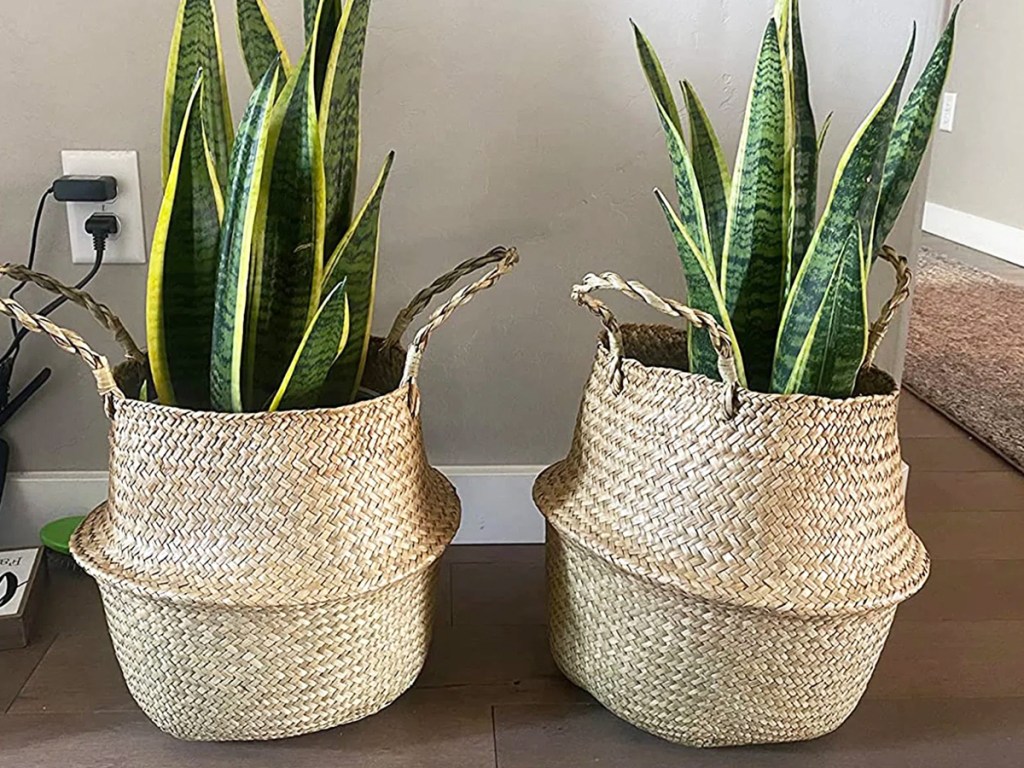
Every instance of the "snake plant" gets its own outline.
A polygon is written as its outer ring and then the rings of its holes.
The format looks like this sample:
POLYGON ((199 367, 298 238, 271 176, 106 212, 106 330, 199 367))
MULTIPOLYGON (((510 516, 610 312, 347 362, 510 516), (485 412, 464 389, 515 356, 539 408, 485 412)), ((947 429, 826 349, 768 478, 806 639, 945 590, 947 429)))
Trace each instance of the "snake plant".
POLYGON ((196 409, 239 411, 291 409, 350 403, 357 394, 366 360, 374 300, 381 201, 394 154, 389 154, 365 202, 357 208, 356 189, 360 134, 360 82, 370 0, 304 0, 305 50, 294 64, 262 0, 236 0, 238 35, 253 90, 237 128, 232 123, 214 0, 180 0, 166 76, 162 142, 164 194, 153 239, 147 291, 147 337, 153 386, 160 403, 196 409))
MULTIPOLYGON (((842 157, 820 217, 817 197, 820 150, 832 115, 818 132, 811 103, 798 0, 777 0, 776 12, 765 29, 752 82, 737 157, 730 173, 720 142, 694 87, 685 81, 680 87, 687 120, 685 127, 670 84, 649 39, 633 24, 638 53, 665 133, 675 179, 677 206, 655 189, 677 245, 691 306, 714 315, 730 336, 741 383, 754 390, 785 394, 801 393, 843 398, 852 394, 867 353, 869 326, 867 304, 868 275, 905 203, 932 134, 941 93, 950 68, 958 7, 904 106, 899 105, 914 50, 915 34, 894 81, 855 135, 842 157)), ((690 332, 688 339, 689 370, 717 379, 717 356, 704 334, 690 332)))

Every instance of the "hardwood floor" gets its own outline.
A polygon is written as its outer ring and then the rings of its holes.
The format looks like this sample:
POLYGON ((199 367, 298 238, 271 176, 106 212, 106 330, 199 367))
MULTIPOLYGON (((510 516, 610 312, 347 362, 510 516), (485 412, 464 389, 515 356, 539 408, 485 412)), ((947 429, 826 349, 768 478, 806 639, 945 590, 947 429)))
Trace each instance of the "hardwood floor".
POLYGON ((596 765, 643 768, 703 766, 813 768, 1018 768, 1024 764, 1024 478, 925 405, 907 396, 900 416, 905 456, 912 466, 907 514, 934 557, 932 578, 924 590, 900 608, 890 640, 863 703, 838 732, 810 743, 709 751, 683 749, 644 734, 611 715, 557 673, 546 647, 542 547, 455 547, 446 556, 436 634, 430 660, 414 689, 381 714, 342 728, 281 742, 242 744, 181 743, 159 732, 137 709, 124 687, 105 629, 95 588, 88 577, 57 573, 50 586, 47 610, 36 641, 27 649, 0 652, 0 767, 144 768, 230 766, 285 766, 497 768, 556 768, 596 765))

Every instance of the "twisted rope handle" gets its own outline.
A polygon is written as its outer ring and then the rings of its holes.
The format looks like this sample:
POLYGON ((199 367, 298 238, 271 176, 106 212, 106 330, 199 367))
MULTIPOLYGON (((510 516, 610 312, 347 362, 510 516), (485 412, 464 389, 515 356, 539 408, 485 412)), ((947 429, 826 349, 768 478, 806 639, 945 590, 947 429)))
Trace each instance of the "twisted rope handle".
POLYGON ((102 327, 111 332, 115 340, 123 349, 128 359, 145 364, 146 356, 140 349, 121 321, 108 306, 97 301, 88 293, 82 290, 67 286, 48 275, 30 270, 21 265, 7 263, 0 266, 0 276, 5 275, 19 282, 30 282, 47 291, 63 297, 86 310, 102 327))
POLYGON ((907 259, 888 246, 884 246, 878 256, 894 267, 896 279, 896 286, 892 296, 883 307, 878 318, 870 328, 866 355, 862 370, 866 370, 873 364, 881 343, 893 320, 898 310, 910 296, 910 287, 913 276, 908 264, 907 259))
POLYGON ((601 301, 590 294, 598 290, 615 290, 634 300, 645 304, 667 315, 685 320, 693 327, 707 331, 718 358, 718 369, 725 386, 723 408, 725 415, 730 419, 736 414, 736 395, 739 387, 737 370, 730 337, 713 316, 702 311, 693 309, 677 301, 661 297, 637 281, 627 281, 616 273, 606 272, 599 275, 588 274, 572 289, 572 299, 578 304, 588 309, 599 318, 607 332, 611 357, 610 386, 615 394, 620 394, 624 386, 623 363, 623 345, 620 325, 611 310, 601 301))
POLYGON ((497 246, 484 255, 471 258, 461 263, 448 272, 436 279, 428 286, 417 293, 410 301, 408 305, 399 312, 384 342, 384 347, 398 347, 404 334, 415 318, 428 306, 435 296, 448 290, 461 279, 506 258, 510 251, 514 253, 516 249, 508 249, 501 246, 497 246))
POLYGON ((29 313, 20 304, 13 300, 2 298, 0 302, 0 312, 13 318, 30 332, 41 333, 47 336, 61 349, 81 358, 90 369, 96 381, 97 390, 104 401, 105 409, 108 417, 113 417, 113 400, 124 397, 114 379, 112 370, 106 357, 96 352, 76 333, 55 324, 45 317, 29 313))
POLYGON ((493 264, 494 268, 477 281, 459 290, 447 302, 432 313, 426 323, 415 335, 407 353, 401 385, 413 382, 417 378, 423 355, 432 333, 445 322, 460 307, 470 302, 475 295, 491 287, 504 275, 511 271, 519 261, 519 255, 515 248, 507 248, 499 246, 484 255, 464 262, 435 281, 416 295, 407 307, 400 312, 384 343, 385 347, 398 345, 403 334, 413 319, 424 310, 435 296, 451 287, 461 278, 493 264))

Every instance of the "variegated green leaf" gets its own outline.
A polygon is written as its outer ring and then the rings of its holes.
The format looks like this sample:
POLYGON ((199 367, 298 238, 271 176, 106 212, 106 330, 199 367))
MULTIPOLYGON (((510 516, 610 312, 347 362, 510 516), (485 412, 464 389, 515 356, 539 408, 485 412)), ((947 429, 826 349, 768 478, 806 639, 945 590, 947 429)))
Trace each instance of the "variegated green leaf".
POLYGON ((790 103, 789 115, 791 152, 787 160, 790 165, 787 171, 789 203, 789 239, 787 247, 787 287, 796 275, 814 233, 817 215, 818 136, 809 92, 808 73, 801 26, 798 0, 782 0, 790 4, 785 15, 789 27, 785 35, 784 57, 788 68, 790 103))
POLYGON ((790 44, 787 38, 790 28, 790 21, 793 4, 793 0, 776 0, 774 18, 779 35, 779 45, 784 49, 790 44))
POLYGON ((349 307, 345 289, 345 281, 341 280, 327 295, 308 325, 280 384, 269 405, 269 411, 305 408, 315 406, 321 390, 332 366, 346 342, 349 331, 349 307))
POLYGON ((227 186, 225 213, 220 241, 210 365, 211 400, 213 408, 220 411, 240 411, 244 410, 242 368, 244 355, 245 325, 251 282, 254 231, 266 156, 269 127, 269 115, 277 88, 279 65, 275 62, 254 90, 242 119, 232 153, 227 186))
POLYGON ((642 68, 653 96, 660 109, 664 112, 668 120, 678 133, 682 135, 683 130, 680 116, 671 87, 662 65, 650 41, 643 33, 635 23, 631 21, 635 37, 635 41, 642 68))
POLYGON ((360 155, 360 92, 364 50, 371 0, 350 0, 346 6, 339 33, 335 39, 326 68, 326 77, 320 110, 321 139, 324 149, 324 163, 327 188, 326 240, 328 251, 337 246, 351 225, 356 199, 357 174, 360 155))
POLYGON ((731 195, 731 180, 726 160, 714 128, 693 86, 688 81, 682 84, 686 108, 689 118, 694 171, 703 205, 709 233, 715 275, 719 274, 727 224, 729 200, 731 195))
POLYGON ((751 88, 734 176, 721 274, 722 292, 742 351, 749 387, 762 392, 769 384, 777 330, 785 288, 784 171, 786 124, 784 75, 775 22, 770 21, 765 33, 751 88))
POLYGON ((201 69, 205 74, 201 110, 204 128, 218 177, 222 182, 227 178, 228 162, 232 138, 232 124, 221 44, 213 0, 181 0, 174 29, 166 74, 162 137, 162 156, 163 180, 166 187, 172 160, 197 72, 201 69))
POLYGON ((650 42, 637 26, 633 24, 636 44, 643 70, 659 112, 673 168, 678 199, 679 217, 688 234, 698 245, 702 253, 710 257, 712 248, 700 190, 693 165, 683 138, 680 116, 670 87, 661 64, 650 42))
POLYGON ((896 222, 908 196, 931 138, 943 89, 949 74, 955 39, 956 23, 960 8, 957 4, 947 27, 923 72, 896 121, 885 166, 882 190, 874 241, 876 252, 884 244, 896 222))
POLYGON ((815 315, 797 367, 798 374, 791 384, 791 392, 839 398, 851 396, 866 354, 869 326, 867 311, 866 268, 864 261, 864 243, 860 235, 851 233, 850 240, 840 248, 841 258, 835 263, 833 272, 829 277, 820 311, 815 315))
MULTIPOLYGON (((780 393, 801 393, 841 396, 850 395, 856 383, 856 375, 849 376, 850 370, 859 368, 863 360, 862 327, 850 320, 854 301, 865 301, 862 295, 850 296, 854 263, 871 250, 871 242, 863 242, 864 237, 871 237, 880 194, 882 174, 890 136, 914 46, 913 40, 897 78, 855 136, 841 160, 825 211, 791 291, 781 322, 772 381, 772 391, 780 393), (818 336, 824 329, 830 332, 828 344, 835 348, 826 356, 818 336), (856 364, 839 362, 840 356, 847 361, 858 358, 856 364), (840 318, 837 323, 826 318, 840 318), (831 306, 840 301, 843 307, 831 306)), ((861 262, 857 269, 867 269, 861 262)))
MULTIPOLYGON (((672 231, 683 267, 687 286, 687 304, 693 308, 701 310, 714 316, 729 333, 733 343, 735 360, 741 384, 746 385, 743 361, 722 296, 711 265, 686 231, 678 217, 662 193, 654 190, 672 231)), ((691 326, 688 330, 688 350, 689 368, 691 372, 701 374, 713 379, 720 379, 717 362, 717 355, 706 332, 695 329, 691 326)))
MULTIPOLYGON (((303 9, 305 36, 305 41, 308 43, 315 27, 317 14, 320 4, 320 0, 303 0, 303 9)), ((331 0, 335 5, 337 9, 337 14, 340 19, 341 14, 342 0, 331 0)))
POLYGON ((381 206, 386 183, 394 158, 393 152, 388 155, 378 177, 355 221, 329 261, 325 273, 324 292, 331 291, 342 279, 347 281, 346 291, 349 298, 350 332, 346 345, 333 368, 324 387, 321 403, 327 405, 338 405, 350 402, 356 394, 363 375, 370 336, 375 296, 379 243, 379 226, 381 206))
POLYGON ((825 119, 818 136, 816 144, 819 161, 820 163, 820 157, 831 126, 834 114, 833 112, 829 112, 825 119))
POLYGON ((215 293, 220 223, 223 212, 223 203, 212 157, 204 139, 200 106, 204 77, 200 71, 185 109, 184 120, 172 161, 153 238, 147 287, 147 341, 152 377, 160 403, 200 409, 209 407, 211 333, 215 293))
POLYGON ((314 60, 315 74, 315 94, 316 104, 319 108, 327 79, 332 49, 339 31, 343 16, 342 4, 341 0, 321 0, 314 22, 312 37, 315 41, 315 56, 314 60))
POLYGON ((279 33, 265 5, 264 0, 236 0, 236 14, 238 34, 243 55, 252 84, 256 85, 270 66, 278 59, 286 74, 290 74, 291 67, 286 50, 279 33))
POLYGON ((311 37, 315 26, 316 18, 320 4, 320 0, 303 0, 303 12, 305 39, 307 43, 311 37))
POLYGON ((245 403, 260 405, 277 390, 289 362, 318 306, 323 272, 324 178, 314 93, 312 43, 310 44, 297 70, 285 87, 270 116, 267 153, 264 175, 265 192, 261 192, 255 229, 254 254, 250 296, 246 324, 245 403))

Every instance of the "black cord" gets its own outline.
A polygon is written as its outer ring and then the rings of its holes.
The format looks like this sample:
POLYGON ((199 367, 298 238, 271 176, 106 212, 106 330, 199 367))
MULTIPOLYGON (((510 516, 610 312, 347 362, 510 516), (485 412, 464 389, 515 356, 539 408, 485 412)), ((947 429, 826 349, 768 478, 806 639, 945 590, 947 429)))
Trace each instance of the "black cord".
MULTIPOLYGON (((89 272, 73 287, 80 290, 90 283, 101 268, 108 238, 119 231, 119 222, 113 214, 100 212, 92 214, 85 222, 85 231, 92 236, 93 246, 96 258, 89 272)), ((30 332, 23 328, 16 332, 9 349, 0 358, 0 370, 5 370, 9 385, 10 374, 22 341, 30 332)), ((42 316, 47 316, 68 301, 67 297, 60 296, 35 313, 42 316)))
MULTIPOLYGON (((52 184, 40 197, 35 215, 33 224, 27 268, 32 269, 35 263, 40 225, 46 201, 55 192, 52 184)), ((0 359, 0 361, 5 360, 9 357, 16 358, 21 345, 16 341, 19 330, 17 322, 12 318, 10 322, 12 334, 15 338, 8 349, 0 359)), ((22 290, 27 283, 23 281, 17 284, 9 294, 9 298, 14 299, 18 292, 22 290)))
MULTIPOLYGON (((91 282, 101 268, 107 240, 107 236, 93 235, 93 241, 96 259, 89 271, 74 287, 78 289, 82 289, 91 282)), ((22 328, 17 332, 9 350, 0 359, 1 364, 11 355, 13 361, 16 357, 22 341, 29 333, 28 329, 22 328)), ((68 301, 67 297, 60 296, 35 313, 44 317, 49 315, 68 301)))

